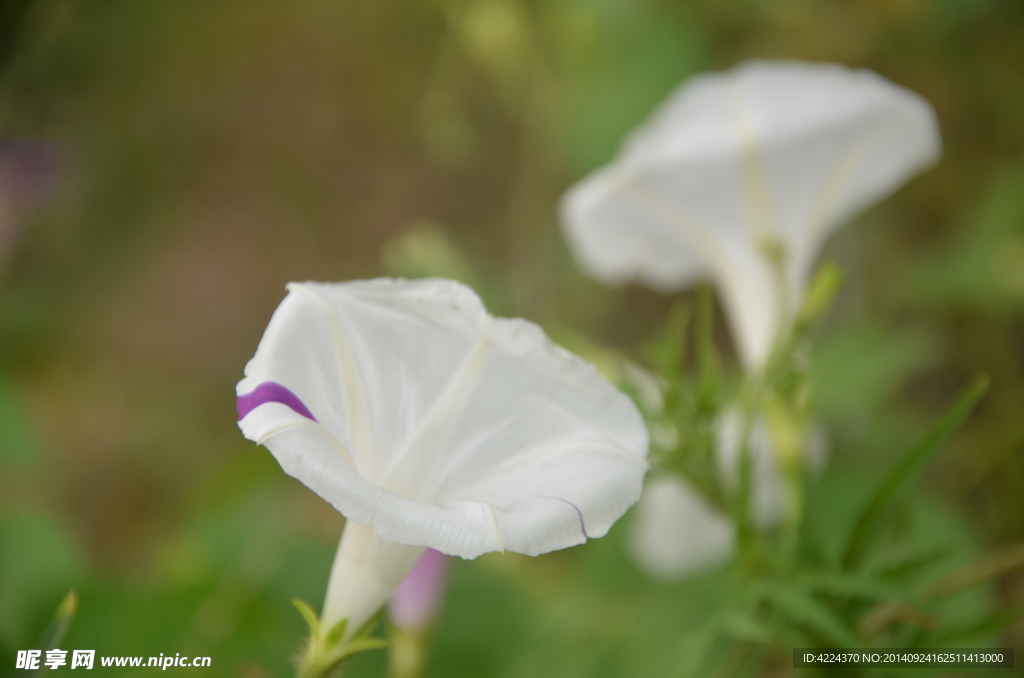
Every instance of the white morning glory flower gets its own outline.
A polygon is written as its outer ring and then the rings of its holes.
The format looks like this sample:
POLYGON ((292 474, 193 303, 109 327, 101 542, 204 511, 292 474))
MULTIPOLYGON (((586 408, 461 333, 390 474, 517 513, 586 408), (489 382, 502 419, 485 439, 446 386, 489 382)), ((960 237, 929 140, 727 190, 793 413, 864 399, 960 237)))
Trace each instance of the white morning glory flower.
POLYGON ((568 191, 561 206, 565 235, 586 271, 610 285, 635 280, 666 292, 684 288, 701 278, 710 278, 719 289, 741 359, 751 370, 762 366, 798 307, 811 269, 827 235, 856 213, 885 196, 940 156, 941 143, 933 110, 923 98, 872 73, 832 64, 752 61, 725 73, 702 75, 689 80, 668 98, 646 123, 628 137, 613 163, 594 172, 568 191))
POLYGON ((347 618, 346 637, 354 633, 384 604, 428 548, 469 559, 486 552, 505 550, 536 555, 602 536, 639 496, 646 467, 647 433, 635 406, 585 362, 552 343, 538 326, 520 319, 493 318, 470 288, 453 281, 380 279, 333 284, 289 284, 289 293, 275 313, 238 387, 239 424, 246 437, 268 447, 286 472, 303 482, 348 518, 333 568, 321 621, 324 629, 347 618))

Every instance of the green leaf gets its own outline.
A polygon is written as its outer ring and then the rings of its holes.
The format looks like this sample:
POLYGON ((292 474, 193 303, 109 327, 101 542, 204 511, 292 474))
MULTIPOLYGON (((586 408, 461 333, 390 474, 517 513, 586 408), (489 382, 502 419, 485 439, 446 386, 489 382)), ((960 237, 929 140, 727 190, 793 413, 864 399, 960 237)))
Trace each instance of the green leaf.
POLYGON ((49 625, 44 633, 40 646, 44 649, 52 649, 58 647, 64 638, 77 613, 78 607, 78 600, 77 593, 72 589, 66 595, 58 607, 49 625))
POLYGON ((989 386, 989 377, 981 376, 976 379, 958 401, 939 421, 926 436, 906 453, 903 459, 879 487, 858 520, 848 542, 843 559, 844 568, 855 567, 863 558, 869 546, 909 494, 911 488, 928 464, 939 452, 953 433, 961 426, 989 386))
POLYGON ((886 600, 900 597, 899 591, 895 588, 884 583, 871 578, 833 574, 799 576, 796 582, 811 591, 838 595, 856 599, 871 600, 886 600))
MULTIPOLYGON (((78 605, 78 598, 75 590, 70 590, 59 605, 52 619, 36 645, 38 649, 45 651, 59 647, 77 613, 78 605)), ((41 675, 47 668, 41 663, 38 669, 31 670, 25 669, 17 674, 24 677, 41 675)))
POLYGON ((766 598, 773 604, 780 614, 795 624, 810 629, 838 647, 857 647, 860 643, 853 633, 839 616, 812 596, 799 589, 776 585, 765 585, 763 590, 766 598))
POLYGON ((878 574, 879 580, 898 581, 902 579, 915 579, 921 571, 926 569, 953 554, 954 550, 948 546, 945 546, 907 557, 901 562, 891 567, 881 570, 878 574))

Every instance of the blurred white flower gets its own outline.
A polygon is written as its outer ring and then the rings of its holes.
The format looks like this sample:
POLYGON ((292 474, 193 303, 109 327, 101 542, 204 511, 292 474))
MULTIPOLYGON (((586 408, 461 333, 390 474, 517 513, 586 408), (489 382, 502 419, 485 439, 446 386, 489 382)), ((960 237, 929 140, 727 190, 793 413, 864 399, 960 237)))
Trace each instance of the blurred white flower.
POLYGON ((268 447, 286 472, 302 481, 348 518, 333 568, 322 615, 324 629, 348 618, 346 637, 355 632, 384 604, 428 548, 469 559, 489 551, 506 550, 535 555, 601 537, 638 497, 646 468, 647 434, 637 409, 589 365, 551 342, 539 327, 524 320, 491 318, 473 291, 455 281, 380 279, 334 284, 289 284, 290 293, 275 313, 237 389, 240 427, 246 437, 268 447))
MULTIPOLYGON (((731 516, 711 506, 693 486, 678 474, 659 476, 647 484, 636 509, 630 532, 630 550, 635 562, 647 575, 666 581, 677 580, 726 563, 734 553, 734 527, 731 516)), ((750 451, 752 462, 751 517, 760 528, 770 528, 779 524, 785 515, 787 484, 782 475, 765 421, 758 419, 751 430, 750 451)), ((720 420, 715 451, 719 478, 726 491, 737 491, 741 421, 738 410, 725 411, 720 420)), ((821 471, 827 456, 827 439, 822 429, 811 426, 808 436, 805 465, 810 473, 821 471)))
POLYGON ((698 491, 678 474, 661 476, 649 482, 637 506, 629 538, 630 551, 636 564, 649 576, 666 581, 676 580, 724 564, 732 557, 734 546, 734 527, 730 517, 708 504, 698 491))
POLYGON ((636 280, 667 292, 685 287, 700 278, 710 278, 719 289, 740 355, 748 369, 762 366, 777 337, 795 311, 820 248, 828 234, 859 211, 893 191, 911 175, 934 162, 942 152, 935 114, 925 99, 866 70, 852 70, 833 64, 756 61, 743 64, 728 73, 702 75, 688 81, 669 97, 650 119, 626 140, 615 161, 576 184, 562 199, 564 233, 586 271, 610 285, 636 280))

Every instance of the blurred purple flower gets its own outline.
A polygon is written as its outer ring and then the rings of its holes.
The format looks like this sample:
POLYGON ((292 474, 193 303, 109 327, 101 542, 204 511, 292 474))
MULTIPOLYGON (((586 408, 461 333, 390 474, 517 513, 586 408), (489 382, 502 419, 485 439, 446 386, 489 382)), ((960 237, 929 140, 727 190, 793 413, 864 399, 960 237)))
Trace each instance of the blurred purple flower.
POLYGON ((53 147, 37 142, 0 138, 0 264, 4 261, 13 250, 22 220, 23 212, 46 199, 51 194, 59 172, 58 154, 53 147))
POLYGON ((448 557, 433 549, 427 549, 415 567, 394 593, 389 604, 389 617, 394 625, 404 630, 419 630, 429 625, 436 618, 447 584, 450 562, 448 557))

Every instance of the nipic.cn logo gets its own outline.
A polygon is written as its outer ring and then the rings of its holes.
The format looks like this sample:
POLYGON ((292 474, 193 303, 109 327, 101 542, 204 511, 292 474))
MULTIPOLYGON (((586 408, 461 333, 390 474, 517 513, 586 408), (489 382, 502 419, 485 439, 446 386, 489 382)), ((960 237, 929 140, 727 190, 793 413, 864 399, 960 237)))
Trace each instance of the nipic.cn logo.
MULTIPOLYGON (((18 650, 15 669, 37 670, 44 666, 51 670, 66 667, 72 669, 93 669, 96 664, 96 650, 72 650, 68 667, 68 650, 52 649, 45 652, 41 650, 18 650)), ((211 657, 191 657, 177 652, 174 656, 161 654, 157 656, 144 657, 140 656, 100 656, 98 664, 103 667, 151 667, 165 670, 172 667, 191 668, 206 668, 211 666, 211 657)))

